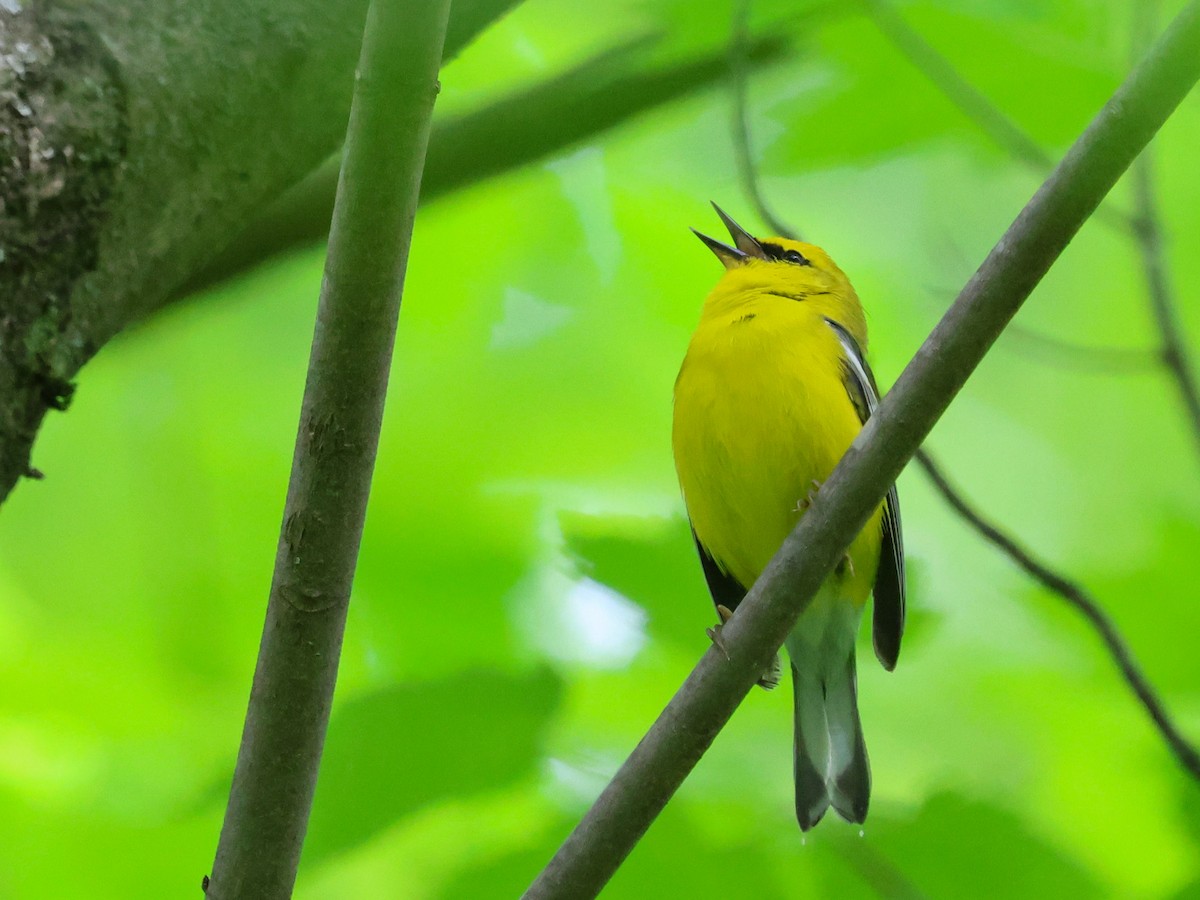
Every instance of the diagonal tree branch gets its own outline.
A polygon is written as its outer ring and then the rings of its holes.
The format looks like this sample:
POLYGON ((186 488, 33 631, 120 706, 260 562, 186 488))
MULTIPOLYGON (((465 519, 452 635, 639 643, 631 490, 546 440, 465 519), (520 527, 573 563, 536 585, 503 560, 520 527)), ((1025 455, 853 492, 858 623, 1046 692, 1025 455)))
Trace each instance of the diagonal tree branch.
MULTIPOLYGON (((1200 753, 1184 738, 1108 616, 1075 582, 1031 558, 1017 541, 980 516, 948 480, 928 450, 917 450, 917 459, 942 497, 970 526, 1011 557, 1029 575, 1081 612, 1097 631, 1121 673, 1183 768, 1200 780, 1200 753)), ((1028 151, 1036 145, 984 97, 900 19, 884 1, 866 0, 885 25, 884 32, 899 41, 936 84, 951 91, 973 110, 973 114, 999 142, 1009 145, 1015 155, 1023 154, 1036 163, 1040 155, 1028 151)), ((1059 362, 1073 359, 1094 366, 1103 365, 1107 371, 1136 369, 1157 364, 1154 355, 1134 349, 1086 347, 1022 330, 1026 339, 1049 348, 1059 362)), ((1138 200, 1142 225, 1132 231, 1149 244, 1142 253, 1161 320, 1171 320, 1174 311, 1160 261, 1157 222, 1147 185, 1138 200)), ((757 189, 758 175, 750 149, 749 128, 743 127, 733 138, 745 148, 738 158, 746 182, 757 189)), ((1181 347, 1173 351, 1163 348, 1162 359, 1174 359, 1188 374, 1188 360, 1181 347)), ((1146 163, 1149 147, 1134 162, 1135 175, 1146 163)), ((1168 325, 1163 334, 1177 339, 1178 330, 1168 325)), ((745 104, 745 89, 738 92, 738 104, 745 104)), ((1183 388, 1184 401, 1195 396, 1183 388)), ((1181 386, 1193 383, 1186 377, 1180 379, 1181 386)), ((1146 25, 1152 17, 1143 15, 1141 25, 1146 25)), ((1021 326, 1009 325, 1010 334, 1021 326)), ((738 113, 745 123, 745 111, 738 113)))
POLYGON ((1033 579, 1061 597, 1082 614, 1101 637, 1124 679, 1129 685, 1180 763, 1195 778, 1200 779, 1200 753, 1180 731, 1137 663, 1111 619, 1081 585, 1056 572, 1037 559, 1014 539, 984 517, 964 499, 948 480, 937 463, 924 451, 918 451, 916 459, 947 503, 978 532, 1007 555, 1033 579))
POLYGON ((224 900, 274 900, 291 896, 316 782, 335 682, 347 609, 373 471, 402 290, 451 0, 411 4, 400 0, 374 0, 368 9, 295 452, 262 640, 238 759, 207 896, 224 900))
MULTIPOLYGON (((948 480, 930 452, 922 448, 916 454, 916 458, 943 498, 967 523, 995 546, 1005 552, 1029 575, 1081 612, 1098 633, 1128 684, 1183 767, 1200 780, 1200 753, 1183 735, 1166 710, 1165 706, 1138 666, 1115 626, 1099 606, 1071 579, 1032 559, 1016 540, 985 520, 948 480)), ((1072 359, 1079 363, 1093 366, 1102 365, 1106 371, 1141 369, 1158 364, 1157 355, 1134 349, 1087 347, 1026 331, 1023 335, 1035 345, 1045 345, 1060 363, 1072 359)), ((735 134, 735 143, 743 146, 737 159, 748 182, 756 188, 750 196, 756 200, 762 195, 757 189, 758 174, 754 167, 743 107, 737 117, 744 125, 735 134)), ((947 63, 937 69, 947 83, 959 79, 957 72, 947 63)), ((1152 212, 1146 218, 1157 247, 1155 220, 1152 212)), ((974 98, 988 110, 987 101, 976 93, 964 91, 965 95, 974 98)), ((1168 317, 1172 311, 1169 296, 1164 291, 1161 295, 1168 317)), ((744 88, 735 95, 737 104, 744 107, 746 92, 744 88)), ((1148 148, 1134 162, 1135 169, 1147 158, 1148 148)), ((994 111, 988 118, 1005 121, 1001 113, 994 111)), ((1011 334, 1020 327, 1011 323, 1006 330, 1011 334)), ((1148 269, 1152 254, 1146 254, 1148 269)), ((1161 274, 1161 265, 1152 268, 1161 274)))
MULTIPOLYGON (((860 0, 874 24, 902 55, 930 81, 965 115, 998 145, 1032 171, 1041 175, 1051 170, 1054 160, 1034 139, 961 75, 954 66, 899 15, 888 0, 860 0)), ((1110 226, 1125 230, 1131 227, 1130 216, 1114 207, 1110 198, 1098 208, 1095 218, 1110 226)))
MULTIPOLYGON (((1179 391, 1194 437, 1200 450, 1200 393, 1179 322, 1174 295, 1167 276, 1152 180, 1152 149, 1148 145, 1133 163, 1134 209, 1132 215, 1109 216, 1107 224, 1117 224, 1137 242, 1160 343, 1158 353, 1149 357, 1141 351, 1072 347, 1078 360, 1084 357, 1077 351, 1085 348, 1094 362, 1104 356, 1105 367, 1142 368, 1146 361, 1155 359, 1165 367, 1179 391)), ((1200 780, 1200 751, 1184 737, 1132 657, 1112 622, 1079 585, 1031 558, 1014 539, 983 519, 947 480, 931 455, 923 450, 916 454, 919 462, 945 500, 986 539, 1005 552, 1032 577, 1080 611, 1099 634, 1124 677, 1182 766, 1194 777, 1200 780)), ((952 65, 904 22, 885 0, 864 0, 878 27, 915 66, 1015 158, 1033 166, 1049 167, 1044 154, 1031 138, 962 77, 952 65)), ((1136 47, 1143 48, 1152 37, 1157 4, 1149 1, 1136 7, 1136 47)), ((1063 349, 1063 342, 1026 331, 1026 337, 1063 349)))
POLYGON ((848 545, 1013 315, 1115 182, 1200 77, 1200 0, 1192 0, 1140 65, 1106 105, 996 245, 893 387, 724 629, 722 649, 712 645, 666 708, 526 894, 527 898, 584 898, 597 894, 686 777, 767 665, 848 545))
MULTIPOLYGON (((1152 149, 1147 147, 1131 168, 1135 208, 1129 214, 1104 203, 1097 217, 1106 224, 1130 234, 1137 244, 1159 340, 1158 357, 1177 388, 1198 451, 1200 447, 1200 386, 1184 337, 1164 258, 1162 237, 1154 191, 1152 149)), ((904 21, 887 0, 862 0, 874 24, 917 69, 996 143, 1017 160, 1040 173, 1050 169, 1050 158, 1037 142, 982 94, 940 53, 904 21)), ((1133 7, 1138 48, 1144 47, 1153 36, 1158 3, 1145 0, 1133 7)))

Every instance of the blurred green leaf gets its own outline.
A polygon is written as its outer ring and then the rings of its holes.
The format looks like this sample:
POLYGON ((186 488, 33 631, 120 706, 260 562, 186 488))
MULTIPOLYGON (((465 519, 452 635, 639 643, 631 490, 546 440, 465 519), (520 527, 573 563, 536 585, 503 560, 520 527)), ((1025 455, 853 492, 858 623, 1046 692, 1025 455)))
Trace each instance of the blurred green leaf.
MULTIPOLYGON (((663 41, 654 35, 644 35, 608 50, 562 74, 500 100, 476 112, 447 120, 435 119, 422 180, 421 200, 424 205, 443 195, 531 163, 618 126, 624 125, 653 109, 711 87, 728 74, 724 50, 660 63, 651 51, 663 41)), ((212 284, 289 247, 323 240, 327 234, 341 160, 335 157, 280 198, 181 292, 181 296, 212 284)), ((758 38, 748 49, 752 66, 780 60, 787 45, 783 38, 758 38)))
POLYGON ((504 787, 538 769, 542 736, 561 698, 560 681, 544 669, 521 677, 493 670, 474 670, 433 682, 395 685, 355 699, 339 708, 331 722, 305 849, 305 866, 318 865, 324 857, 364 843, 394 822, 431 803, 504 787))
POLYGON ((660 640, 677 640, 702 632, 715 617, 691 536, 690 527, 685 519, 641 519, 564 514, 559 518, 567 548, 583 573, 619 592, 648 610, 651 632, 660 640))
POLYGON ((863 850, 856 850, 853 838, 841 842, 843 852, 867 872, 882 865, 872 857, 877 851, 886 861, 884 865, 929 898, 957 898, 966 895, 982 898, 1022 898, 1047 896, 1081 898, 1104 896, 1104 891, 1088 873, 1028 829, 1018 816, 1001 808, 956 794, 944 793, 932 797, 911 820, 872 821, 865 829, 863 850))
MULTIPOLYGON (((752 221, 738 195, 722 61, 734 9, 727 0, 626 0, 589 10, 586 30, 573 0, 517 5, 446 70, 456 123, 557 86, 539 115, 471 128, 513 165, 424 205, 416 230, 378 463, 351 608, 328 752, 298 897, 513 897, 529 882, 705 650, 713 613, 683 515, 670 457, 671 386, 702 303, 721 269, 685 226, 712 227, 707 197, 752 221), (648 638, 628 661, 577 656, 556 628, 582 577, 595 579, 647 610, 648 638)), ((322 270, 317 245, 258 269, 128 332, 87 367, 69 415, 49 417, 34 460, 48 477, 13 494, 0 524, 0 897, 166 897, 194 892, 212 856, 254 666, 322 270)), ((788 693, 752 692, 612 887, 614 897, 1195 897, 1200 861, 1196 786, 1184 777, 1078 614, 1037 588, 955 518, 914 471, 901 477, 913 605, 901 665, 889 675, 860 655, 860 694, 875 783, 865 834, 832 818, 801 837, 791 807, 788 693)), ((836 255, 867 305, 876 371, 890 382, 1037 180, 992 147, 848 6, 825 16, 787 0, 761 0, 752 9, 753 32, 804 48, 766 57, 748 84, 755 147, 768 148, 763 187, 775 207, 836 255)), ((1200 680, 1188 649, 1200 622, 1195 596, 1200 490, 1193 444, 1162 373, 1073 366, 1006 335, 939 424, 934 445, 970 499, 1102 599, 1191 735, 1200 680)), ((1069 138, 1124 67, 1130 6, 1117 0, 911 1, 897 7, 909 22, 1051 151, 1069 138)), ((1020 316, 1028 330, 1098 346, 1154 347, 1139 261, 1124 237, 1087 226, 1020 316)), ((1154 143, 1169 255, 1189 347, 1200 337, 1200 261, 1185 237, 1200 231, 1200 107, 1192 97, 1154 143)), ((600 614, 575 626, 613 631, 600 614)))
MULTIPOLYGON (((519 897, 552 857, 559 844, 557 839, 534 848, 506 855, 479 865, 468 865, 443 889, 442 896, 449 898, 519 897)), ((560 821, 558 831, 565 833, 573 826, 574 822, 565 818, 560 821)))
POLYGON ((605 896, 613 898, 678 897, 714 897, 751 900, 778 895, 780 891, 768 853, 742 835, 730 834, 716 840, 698 830, 689 820, 687 809, 681 805, 668 807, 633 851, 605 889, 605 896))
POLYGON ((444 43, 444 57, 447 62, 456 56, 490 25, 516 7, 523 0, 458 0, 451 7, 444 43))

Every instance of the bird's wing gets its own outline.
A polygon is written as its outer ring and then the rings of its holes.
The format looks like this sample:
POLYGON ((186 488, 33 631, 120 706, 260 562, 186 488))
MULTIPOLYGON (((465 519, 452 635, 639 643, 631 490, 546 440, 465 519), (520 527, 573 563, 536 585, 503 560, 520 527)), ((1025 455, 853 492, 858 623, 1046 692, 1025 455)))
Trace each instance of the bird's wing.
MULTIPOLYGON (((714 603, 723 624, 728 615, 722 610, 734 611, 746 595, 748 589, 730 574, 722 571, 719 565, 700 540, 693 529, 692 534, 701 560, 703 571, 714 603)), ((759 678, 758 684, 765 689, 770 690, 778 686, 782 672, 779 655, 777 653, 773 661, 759 678)), ((710 638, 714 633, 710 630, 710 638)))
POLYGON ((743 586, 731 575, 723 571, 693 530, 692 534, 700 557, 704 574, 715 606, 724 607, 731 611, 735 610, 747 592, 747 588, 743 586))
MULTIPOLYGON (((891 671, 896 664, 905 623, 905 570, 902 529, 897 491, 894 483, 885 497, 882 518, 882 549, 874 587, 873 642, 877 657, 886 670, 891 671)), ((857 342, 847 330, 835 321, 826 319, 838 338, 843 350, 843 380, 861 421, 865 423, 879 405, 879 393, 873 375, 857 342)))

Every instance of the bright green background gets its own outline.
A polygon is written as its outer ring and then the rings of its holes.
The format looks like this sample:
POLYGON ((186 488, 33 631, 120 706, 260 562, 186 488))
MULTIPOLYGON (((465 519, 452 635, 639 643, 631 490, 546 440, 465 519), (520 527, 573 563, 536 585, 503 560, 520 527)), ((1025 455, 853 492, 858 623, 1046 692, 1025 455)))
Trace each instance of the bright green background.
MULTIPOLYGON (((534 876, 705 649, 713 615, 689 541, 668 449, 671 383, 717 264, 686 227, 720 232, 709 197, 758 230, 732 165, 728 87, 719 83, 654 108, 537 163, 439 198, 419 215, 376 479, 351 611, 336 705, 297 897, 513 897, 534 876)), ((71 412, 49 418, 34 455, 47 480, 19 486, 0 518, 0 897, 195 897, 212 857, 244 712, 281 510, 324 250, 312 247, 176 306, 118 340, 84 371, 71 412)), ((861 703, 876 783, 866 828, 829 820, 803 840, 791 815, 789 695, 755 691, 607 890, 609 897, 1200 897, 1200 790, 1183 775, 1082 621, 967 530, 912 470, 900 480, 910 564, 911 631, 898 671, 888 676, 861 652, 861 703)), ((1096 592, 1186 731, 1200 739, 1200 603, 1200 465, 1173 390, 1147 352, 1156 343, 1138 257, 1129 237, 1095 222, 1084 229, 935 431, 930 443, 969 496, 1041 554, 1096 592), (1050 350, 1037 335, 1136 352, 1122 357, 1050 350)), ((790 52, 751 77, 752 120, 768 198, 848 270, 869 310, 875 371, 889 384, 1040 179, 991 144, 857 14, 819 15, 780 0, 755 7, 754 31, 786 36, 790 52)), ((1122 0, 922 0, 902 11, 972 82, 1058 156, 1126 72, 1132 19, 1122 0)), ((605 49, 657 33, 657 44, 609 63, 639 73, 722 50, 729 34, 729 5, 677 0, 591 4, 586 28, 575 0, 529 0, 445 69, 439 116, 475 111, 516 89, 548 81, 605 49)), ((1190 97, 1156 143, 1168 256, 1188 335, 1199 335, 1200 101, 1190 97)))

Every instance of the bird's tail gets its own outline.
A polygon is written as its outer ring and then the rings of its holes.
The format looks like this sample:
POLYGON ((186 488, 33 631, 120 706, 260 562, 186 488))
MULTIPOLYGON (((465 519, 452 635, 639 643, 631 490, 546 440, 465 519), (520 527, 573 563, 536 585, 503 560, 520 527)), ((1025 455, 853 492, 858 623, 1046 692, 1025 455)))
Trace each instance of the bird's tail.
POLYGON ((802 658, 800 668, 793 662, 795 729, 794 762, 796 813, 801 829, 807 831, 818 823, 830 804, 842 818, 855 823, 864 822, 868 810, 870 789, 869 765, 857 705, 855 654, 853 648, 843 663, 831 666, 815 665, 802 658))

